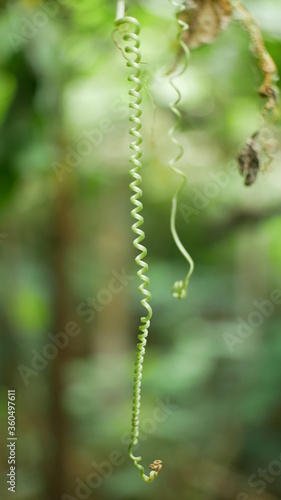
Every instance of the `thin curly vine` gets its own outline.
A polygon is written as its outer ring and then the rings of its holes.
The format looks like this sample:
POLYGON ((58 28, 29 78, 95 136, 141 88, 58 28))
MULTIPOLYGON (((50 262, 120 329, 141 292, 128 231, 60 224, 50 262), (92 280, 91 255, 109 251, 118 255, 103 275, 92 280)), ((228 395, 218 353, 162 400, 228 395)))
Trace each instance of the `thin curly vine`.
POLYGON ((162 460, 155 460, 150 466, 150 470, 149 476, 145 474, 144 468, 140 463, 143 457, 139 456, 135 456, 132 450, 138 444, 139 428, 139 420, 141 400, 141 383, 145 350, 152 313, 152 309, 149 303, 151 299, 151 294, 147 288, 149 284, 149 279, 147 275, 148 265, 145 259, 147 255, 147 250, 143 243, 145 237, 145 233, 141 227, 145 221, 141 214, 143 207, 141 200, 143 194, 141 189, 142 179, 141 171, 142 167, 141 161, 142 153, 141 147, 142 141, 142 137, 141 133, 142 123, 141 119, 142 113, 142 98, 141 93, 142 89, 141 72, 140 66, 141 62, 140 41, 139 35, 140 31, 140 25, 136 18, 125 16, 125 2, 119 0, 117 4, 117 14, 115 35, 121 27, 126 29, 123 33, 123 41, 128 43, 123 50, 115 36, 114 39, 117 46, 121 51, 126 61, 127 67, 131 69, 132 73, 128 78, 129 82, 135 86, 128 92, 131 99, 129 106, 132 111, 129 120, 131 123, 130 134, 133 139, 129 146, 132 151, 130 158, 131 167, 130 174, 133 180, 130 184, 130 188, 134 194, 129 198, 134 207, 130 213, 135 221, 132 226, 132 232, 138 236, 134 239, 133 245, 139 253, 135 260, 140 269, 138 270, 137 275, 141 281, 139 290, 144 297, 141 301, 142 306, 146 309, 147 315, 141 318, 141 324, 139 328, 138 340, 136 356, 133 395, 131 439, 129 446, 129 456, 133 461, 135 466, 140 472, 140 477, 146 482, 152 482, 161 470, 162 466, 162 460))
MULTIPOLYGON (((170 160, 169 165, 172 170, 181 177, 181 182, 173 197, 170 221, 171 232, 174 240, 179 250, 185 258, 189 265, 189 270, 184 280, 175 282, 171 292, 174 297, 181 299, 185 298, 187 294, 187 289, 190 277, 194 269, 194 263, 191 257, 181 242, 176 229, 176 221, 178 197, 186 183, 186 174, 176 166, 177 162, 182 158, 184 152, 183 147, 175 136, 175 132, 181 122, 182 116, 178 106, 181 100, 181 94, 178 88, 174 82, 175 78, 181 76, 187 68, 189 59, 189 49, 183 41, 182 36, 188 29, 188 25, 181 19, 177 16, 178 30, 177 39, 183 51, 184 59, 183 66, 177 72, 173 72, 169 78, 169 83, 175 91, 178 97, 170 104, 170 108, 177 118, 176 122, 169 131, 169 134, 172 141, 178 148, 178 154, 170 160)), ((174 0, 171 0, 172 5, 177 8, 176 16, 185 10, 185 6, 184 3, 178 3, 174 0)))

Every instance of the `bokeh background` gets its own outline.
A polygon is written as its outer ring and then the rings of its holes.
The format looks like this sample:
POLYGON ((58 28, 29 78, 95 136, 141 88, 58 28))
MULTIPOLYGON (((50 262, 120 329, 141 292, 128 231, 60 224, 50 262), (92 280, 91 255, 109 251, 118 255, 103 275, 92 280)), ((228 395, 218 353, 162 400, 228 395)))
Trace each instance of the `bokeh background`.
MULTIPOLYGON (((252 188, 246 188, 235 166, 235 158, 248 137, 259 127, 262 104, 256 92, 263 78, 250 51, 248 34, 235 22, 213 44, 194 51, 187 72, 178 82, 182 95, 183 122, 178 134, 186 150, 180 163, 189 180, 181 197, 177 225, 180 236, 196 263, 185 301, 178 301, 169 294, 174 281, 185 277, 187 265, 176 249, 169 230, 170 201, 179 181, 167 166, 176 151, 167 134, 175 119, 168 107, 175 95, 164 76, 176 57, 176 22, 169 1, 130 1, 130 14, 138 17, 142 25, 144 100, 143 131, 143 198, 153 312, 143 380, 140 453, 146 468, 157 457, 164 461, 163 471, 151 485, 143 483, 127 455, 127 435, 130 425, 134 356, 141 309, 132 242, 129 194, 128 70, 112 39, 116 4, 110 0, 2 1, 0 25, 0 132, 1 400, 0 410, 2 453, 1 499, 6 500, 14 494, 7 491, 7 388, 16 388, 17 462, 17 488, 14 497, 20 500, 137 500, 141 499, 244 500, 275 500, 281 497, 281 368, 280 305, 275 304, 261 317, 256 314, 262 301, 271 299, 272 291, 281 289, 280 191, 281 183, 280 121, 271 129, 278 146, 271 168, 260 175, 252 188), (115 276, 120 275, 118 290, 108 291, 115 276), (244 338, 238 335, 242 319, 246 323, 244 338), (86 136, 92 136, 92 148, 84 144, 86 136)), ((281 72, 281 5, 279 0, 245 1, 263 28, 266 43, 281 72)))

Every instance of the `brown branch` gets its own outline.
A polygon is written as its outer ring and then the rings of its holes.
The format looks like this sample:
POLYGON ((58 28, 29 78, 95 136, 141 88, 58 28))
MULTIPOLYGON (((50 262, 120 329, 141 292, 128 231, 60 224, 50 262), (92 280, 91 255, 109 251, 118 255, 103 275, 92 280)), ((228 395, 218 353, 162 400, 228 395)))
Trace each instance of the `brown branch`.
POLYGON ((259 66, 264 76, 264 80, 259 90, 260 96, 267 99, 266 110, 274 109, 277 105, 278 99, 278 92, 274 85, 274 81, 277 77, 277 69, 276 65, 265 46, 260 27, 247 9, 238 1, 234 2, 234 6, 239 15, 239 19, 248 33, 254 48, 254 53, 259 62, 259 66))

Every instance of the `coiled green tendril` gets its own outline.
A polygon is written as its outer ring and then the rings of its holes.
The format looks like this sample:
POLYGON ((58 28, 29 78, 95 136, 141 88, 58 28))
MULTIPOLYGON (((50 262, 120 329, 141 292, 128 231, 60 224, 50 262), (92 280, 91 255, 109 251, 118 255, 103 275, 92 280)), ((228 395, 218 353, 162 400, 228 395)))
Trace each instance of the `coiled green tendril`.
POLYGON ((138 443, 139 429, 139 419, 141 400, 141 383, 145 350, 152 311, 149 301, 151 300, 151 293, 146 289, 149 284, 149 279, 146 274, 148 270, 148 265, 145 260, 147 253, 147 249, 142 243, 145 237, 145 233, 141 228, 144 222, 144 218, 141 214, 143 207, 141 200, 142 196, 142 188, 141 190, 142 178, 141 173, 142 167, 141 160, 142 152, 141 148, 142 140, 141 130, 142 124, 141 119, 142 111, 141 107, 142 99, 141 93, 142 87, 142 83, 140 77, 141 71, 140 66, 141 58, 139 32, 140 32, 140 24, 135 18, 124 16, 122 10, 122 2, 118 2, 121 9, 122 17, 116 20, 116 30, 119 30, 121 25, 126 25, 131 27, 135 30, 123 33, 123 40, 130 43, 123 49, 115 38, 116 45, 121 51, 127 62, 127 67, 132 69, 132 74, 127 78, 134 86, 129 92, 131 99, 129 106, 132 111, 129 120, 131 123, 130 134, 133 138, 129 148, 133 151, 130 157, 130 162, 132 166, 130 174, 133 179, 130 185, 130 189, 135 193, 131 196, 130 200, 134 207, 130 213, 135 221, 132 226, 132 232, 138 236, 134 239, 133 245, 139 252, 135 260, 140 269, 138 270, 137 275, 142 282, 138 289, 144 297, 140 302, 147 311, 147 315, 141 318, 141 324, 139 327, 138 341, 136 355, 132 413, 131 440, 129 447, 129 456, 133 461, 136 468, 139 469, 141 478, 146 482, 152 482, 162 468, 162 460, 155 460, 150 466, 151 470, 148 477, 144 472, 144 468, 140 463, 142 456, 135 456, 132 450, 138 443))
POLYGON ((187 289, 190 277, 194 269, 194 263, 191 257, 181 242, 176 229, 176 220, 178 197, 186 183, 186 174, 175 165, 182 158, 184 150, 182 146, 175 136, 175 132, 181 123, 182 115, 178 108, 178 106, 181 100, 181 94, 174 82, 174 78, 181 76, 187 68, 189 59, 189 50, 182 40, 182 34, 188 29, 188 25, 179 18, 178 15, 185 10, 184 2, 179 4, 174 0, 171 0, 172 6, 177 7, 177 22, 179 27, 177 37, 179 44, 183 50, 184 56, 184 63, 180 70, 173 72, 169 78, 169 83, 175 91, 178 97, 170 104, 171 111, 176 115, 177 119, 175 123, 168 132, 172 141, 178 147, 178 153, 174 158, 170 160, 169 165, 173 172, 174 172, 180 176, 182 180, 179 187, 175 193, 172 200, 172 205, 170 223, 171 232, 174 240, 178 248, 189 264, 189 270, 184 280, 175 282, 171 291, 172 295, 177 298, 182 299, 187 296, 187 289))

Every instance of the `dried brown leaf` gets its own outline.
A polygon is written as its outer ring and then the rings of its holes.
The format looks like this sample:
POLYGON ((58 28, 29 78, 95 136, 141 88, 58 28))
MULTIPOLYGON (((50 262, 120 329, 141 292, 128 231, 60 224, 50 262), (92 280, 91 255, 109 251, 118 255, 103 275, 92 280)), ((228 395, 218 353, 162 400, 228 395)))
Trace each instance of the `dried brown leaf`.
POLYGON ((252 138, 248 140, 242 152, 238 157, 238 161, 240 174, 244 177, 245 185, 250 187, 255 181, 260 168, 260 164, 259 157, 256 147, 255 142, 257 136, 255 133, 252 138))
POLYGON ((190 49, 194 49, 203 45, 212 43, 222 30, 226 29, 230 21, 232 12, 232 8, 230 0, 186 0, 186 9, 180 16, 181 19, 188 24, 189 28, 183 35, 183 40, 190 49))
POLYGON ((273 82, 277 79, 277 68, 275 63, 266 49, 260 28, 250 13, 240 1, 236 1, 234 5, 239 17, 238 18, 249 34, 252 44, 252 50, 257 58, 259 66, 264 76, 264 80, 259 90, 259 95, 266 99, 265 112, 276 109, 278 105, 278 91, 273 82))

